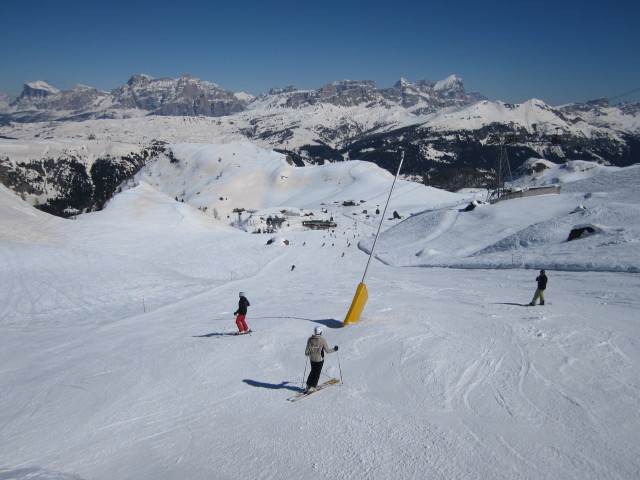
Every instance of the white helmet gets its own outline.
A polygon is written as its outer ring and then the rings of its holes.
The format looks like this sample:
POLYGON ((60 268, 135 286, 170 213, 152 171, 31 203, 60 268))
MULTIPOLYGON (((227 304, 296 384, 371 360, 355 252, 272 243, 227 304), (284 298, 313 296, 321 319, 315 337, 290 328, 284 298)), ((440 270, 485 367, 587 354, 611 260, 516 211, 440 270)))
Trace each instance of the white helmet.
POLYGON ((322 328, 320 326, 316 326, 314 329, 314 333, 317 335, 321 335, 322 333, 322 328))

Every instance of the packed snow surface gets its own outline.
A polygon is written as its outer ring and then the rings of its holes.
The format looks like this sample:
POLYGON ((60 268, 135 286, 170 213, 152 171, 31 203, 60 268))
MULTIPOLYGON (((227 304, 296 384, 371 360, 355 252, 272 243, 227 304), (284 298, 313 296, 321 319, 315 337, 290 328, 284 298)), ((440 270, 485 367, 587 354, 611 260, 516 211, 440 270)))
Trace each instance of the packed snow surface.
POLYGON ((631 479, 640 476, 640 247, 640 166, 614 168, 579 162, 556 166, 523 180, 522 186, 561 183, 561 193, 486 204, 482 192, 449 193, 402 181, 396 185, 365 281, 370 295, 359 323, 341 327, 364 271, 374 239, 393 177, 364 161, 300 168, 291 167, 281 155, 245 144, 172 144, 178 162, 150 164, 101 211, 66 221, 35 210, 6 188, 0 186, 0 322, 3 337, 0 358, 0 479, 95 480, 344 478, 349 479, 631 479), (327 354, 322 379, 337 378, 343 382, 294 404, 286 399, 299 391, 309 367, 303 354, 306 341, 318 324, 337 353, 327 354), (250 303, 247 319, 254 333, 240 337, 221 335, 233 331, 239 291, 245 291, 250 303), (539 269, 546 269, 549 279, 545 306, 529 307, 539 269), (288 215, 277 233, 254 234, 267 216, 288 215), (335 220, 333 231, 310 231, 301 226, 307 218, 335 220), (597 224, 595 233, 567 242, 572 227, 597 224), (475 199, 476 209, 464 210, 475 199))

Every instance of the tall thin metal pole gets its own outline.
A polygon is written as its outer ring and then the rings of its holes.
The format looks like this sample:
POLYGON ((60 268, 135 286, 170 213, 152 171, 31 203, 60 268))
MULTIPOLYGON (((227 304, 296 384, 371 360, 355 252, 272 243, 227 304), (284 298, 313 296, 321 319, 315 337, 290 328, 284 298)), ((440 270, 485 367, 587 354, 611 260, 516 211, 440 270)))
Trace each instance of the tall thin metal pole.
POLYGON ((363 284, 368 270, 371 259, 373 257, 374 251, 377 241, 386 213, 395 184, 401 169, 404 158, 404 149, 401 155, 401 160, 389 194, 382 216, 374 241, 370 254, 362 279, 363 284))

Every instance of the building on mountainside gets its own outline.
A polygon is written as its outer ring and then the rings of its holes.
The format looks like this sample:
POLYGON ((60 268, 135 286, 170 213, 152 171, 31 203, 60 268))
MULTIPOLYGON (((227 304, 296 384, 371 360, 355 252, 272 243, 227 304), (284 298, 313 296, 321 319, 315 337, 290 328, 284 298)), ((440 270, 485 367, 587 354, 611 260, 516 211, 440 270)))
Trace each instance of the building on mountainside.
POLYGON ((315 230, 323 229, 327 230, 328 229, 337 227, 337 224, 335 222, 324 220, 307 220, 302 222, 302 226, 315 230))
POLYGON ((541 187, 534 187, 513 191, 509 191, 503 192, 502 196, 498 197, 492 198, 488 201, 492 204, 494 204, 500 201, 505 200, 535 196, 539 195, 552 194, 559 194, 561 190, 561 185, 551 185, 553 186, 541 187))

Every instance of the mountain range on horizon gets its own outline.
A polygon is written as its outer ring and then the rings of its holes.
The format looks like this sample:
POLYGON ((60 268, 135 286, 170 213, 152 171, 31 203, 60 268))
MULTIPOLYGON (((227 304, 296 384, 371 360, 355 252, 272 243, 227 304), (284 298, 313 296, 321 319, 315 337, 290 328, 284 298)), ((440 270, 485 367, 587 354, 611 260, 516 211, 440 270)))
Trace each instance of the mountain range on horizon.
POLYGON ((371 103, 389 108, 400 106, 417 115, 434 112, 443 108, 463 105, 487 99, 478 92, 467 93, 461 78, 452 75, 435 83, 423 78, 414 83, 402 78, 391 87, 378 89, 372 80, 358 81, 344 80, 328 84, 314 90, 301 90, 291 85, 280 88, 272 88, 269 92, 256 96, 241 92, 237 93, 225 89, 214 83, 195 78, 186 73, 177 79, 152 77, 144 74, 135 74, 123 85, 108 92, 93 87, 77 84, 66 90, 60 90, 41 80, 25 83, 21 95, 13 100, 7 94, 0 102, 0 119, 7 121, 27 122, 59 120, 66 121, 71 120, 78 121, 100 118, 124 118, 149 115, 188 116, 224 116, 250 109, 252 103, 277 96, 287 97, 284 106, 295 108, 322 103, 346 106, 371 103))
MULTIPOLYGON (((100 208, 122 179, 130 176, 164 149, 163 145, 179 143, 222 144, 239 141, 286 154, 297 167, 353 160, 367 160, 394 173, 402 151, 406 157, 401 173, 408 179, 451 190, 466 187, 488 188, 495 184, 501 159, 506 159, 514 172, 532 158, 561 163, 571 160, 595 161, 605 165, 626 166, 640 162, 640 104, 610 105, 606 99, 554 107, 535 99, 519 104, 489 101, 478 92, 466 93, 462 79, 453 75, 435 83, 425 79, 413 83, 401 78, 393 87, 378 89, 373 81, 339 81, 314 90, 300 90, 292 86, 276 88, 258 96, 236 93, 185 74, 177 79, 133 75, 127 83, 109 92, 80 85, 61 91, 42 81, 27 83, 21 96, 12 101, 0 100, 0 138, 8 141, 0 147, 0 181, 19 192, 41 189, 30 181, 46 172, 42 185, 52 185, 64 178, 64 198, 83 198, 109 175, 105 192, 93 192, 92 208, 100 208), (16 153, 15 142, 30 145, 47 140, 47 145, 27 150, 42 153, 27 159, 16 153), (110 145, 94 167, 86 152, 95 150, 95 143, 110 145), (51 139, 74 139, 74 144, 64 141, 61 148, 51 149, 51 139)), ((59 208, 69 208, 66 199, 59 208)))
MULTIPOLYGON (((126 83, 108 92, 89 86, 76 84, 65 90, 61 90, 42 80, 25 83, 21 94, 16 99, 0 92, 0 122, 14 121, 22 122, 83 120, 101 118, 128 118, 132 116, 156 115, 181 116, 225 116, 251 109, 251 103, 276 96, 286 96, 286 101, 280 105, 295 108, 322 103, 346 106, 368 103, 388 107, 399 106, 416 115, 432 113, 445 108, 464 106, 487 98, 478 92, 467 93, 461 78, 453 75, 436 82, 423 78, 413 83, 402 77, 391 87, 378 89, 372 80, 359 81, 345 80, 328 84, 314 90, 301 90, 292 85, 275 88, 257 96, 242 92, 235 92, 225 89, 214 83, 196 78, 186 73, 178 78, 154 78, 145 74, 133 74, 126 83)), ((608 99, 596 99, 585 104, 608 104, 608 99)), ((578 103, 568 105, 584 105, 578 103)))

